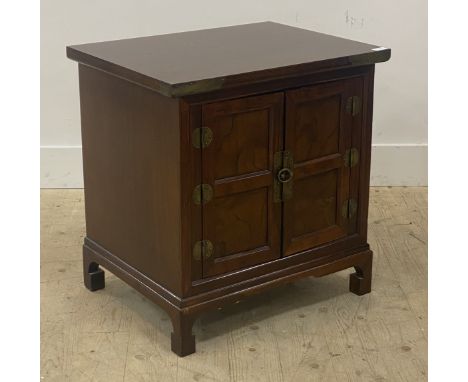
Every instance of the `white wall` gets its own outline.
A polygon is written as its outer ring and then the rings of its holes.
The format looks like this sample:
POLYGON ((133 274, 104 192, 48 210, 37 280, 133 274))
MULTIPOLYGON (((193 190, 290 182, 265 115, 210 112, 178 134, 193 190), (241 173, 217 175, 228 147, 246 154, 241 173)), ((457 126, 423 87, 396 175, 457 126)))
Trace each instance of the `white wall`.
POLYGON ((77 64, 65 57, 65 45, 176 32, 269 20, 392 48, 392 60, 376 66, 372 176, 371 182, 375 185, 427 185, 427 0, 397 0, 389 1, 367 0, 255 0, 220 1, 215 0, 181 1, 143 0, 41 0, 41 187, 82 187, 81 152, 77 64))

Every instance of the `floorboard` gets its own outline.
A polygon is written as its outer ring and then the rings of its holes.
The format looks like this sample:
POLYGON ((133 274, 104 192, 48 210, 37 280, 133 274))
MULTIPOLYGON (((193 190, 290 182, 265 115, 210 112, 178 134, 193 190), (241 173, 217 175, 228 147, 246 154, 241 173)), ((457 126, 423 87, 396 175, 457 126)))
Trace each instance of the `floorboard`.
POLYGON ((349 270, 318 279, 309 278, 257 295, 219 311, 203 314, 193 327, 197 338, 197 353, 180 359, 170 351, 170 321, 164 312, 110 273, 106 271, 106 289, 92 293, 87 291, 82 284, 81 246, 85 231, 83 190, 41 190, 41 381, 124 381, 249 381, 427 381, 427 188, 371 188, 369 219, 369 240, 374 256, 373 293, 359 297, 348 292, 349 270))

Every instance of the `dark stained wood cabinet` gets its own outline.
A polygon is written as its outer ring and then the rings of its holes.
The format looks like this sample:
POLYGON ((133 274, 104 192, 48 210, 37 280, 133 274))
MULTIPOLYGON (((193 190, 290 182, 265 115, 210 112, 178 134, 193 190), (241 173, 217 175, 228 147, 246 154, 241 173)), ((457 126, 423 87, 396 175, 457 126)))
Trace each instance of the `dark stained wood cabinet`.
POLYGON ((191 331, 194 319, 201 313, 282 283, 309 276, 319 277, 351 267, 350 291, 359 295, 371 292, 372 254, 367 243, 367 221, 372 115, 374 64, 391 58, 388 49, 274 23, 268 22, 238 26, 67 47, 68 57, 79 62, 81 113, 87 233, 83 248, 85 286, 92 291, 104 288, 103 266, 166 310, 173 323, 172 350, 181 356, 195 352, 195 341, 191 331))

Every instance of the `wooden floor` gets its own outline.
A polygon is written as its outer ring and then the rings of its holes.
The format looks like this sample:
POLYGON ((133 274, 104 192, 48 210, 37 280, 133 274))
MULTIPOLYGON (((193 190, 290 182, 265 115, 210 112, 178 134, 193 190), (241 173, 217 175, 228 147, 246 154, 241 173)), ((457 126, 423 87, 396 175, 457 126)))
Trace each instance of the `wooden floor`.
POLYGON ((427 372, 427 190, 423 188, 374 188, 371 192, 369 239, 374 255, 373 293, 359 297, 348 292, 349 270, 321 278, 310 278, 272 290, 221 310, 205 314, 193 325, 197 340, 197 353, 180 359, 170 351, 171 325, 166 313, 106 271, 106 289, 93 293, 85 289, 82 282, 81 246, 85 228, 82 190, 42 190, 41 199, 41 381, 245 381, 425 381, 427 372))

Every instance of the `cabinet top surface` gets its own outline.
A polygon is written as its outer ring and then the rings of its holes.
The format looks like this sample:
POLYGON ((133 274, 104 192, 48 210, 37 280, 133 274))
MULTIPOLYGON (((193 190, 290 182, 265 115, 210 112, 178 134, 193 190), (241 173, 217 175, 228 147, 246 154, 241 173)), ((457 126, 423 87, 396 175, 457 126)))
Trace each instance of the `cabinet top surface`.
POLYGON ((175 97, 201 93, 254 82, 264 81, 326 70, 369 64, 386 61, 390 58, 390 49, 289 26, 271 22, 264 22, 251 24, 128 39, 71 46, 67 47, 67 56, 79 62, 105 71, 153 89, 167 96, 175 97))

